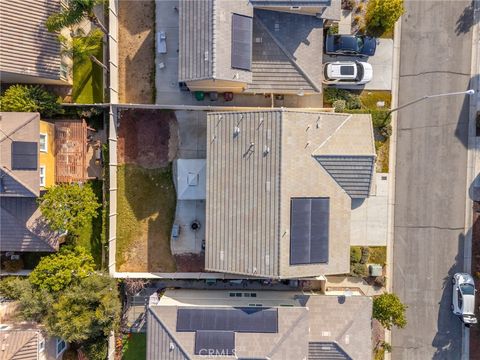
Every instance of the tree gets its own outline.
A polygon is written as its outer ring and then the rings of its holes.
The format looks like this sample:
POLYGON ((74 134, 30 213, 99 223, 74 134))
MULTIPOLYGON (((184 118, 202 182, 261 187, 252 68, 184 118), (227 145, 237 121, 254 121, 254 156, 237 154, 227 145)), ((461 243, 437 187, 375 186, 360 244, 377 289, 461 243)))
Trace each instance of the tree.
POLYGON ((51 335, 58 336, 69 342, 83 342, 103 336, 108 336, 110 332, 118 327, 121 307, 118 295, 116 280, 106 275, 94 273, 81 280, 79 284, 70 287, 58 296, 58 301, 53 304, 52 309, 46 321, 46 326, 48 331, 51 335))
POLYGON ((30 273, 29 278, 30 283, 40 289, 45 290, 51 293, 58 292, 65 289, 71 285, 75 285, 82 279, 86 278, 94 272, 95 264, 92 257, 84 248, 80 247, 75 248, 63 246, 58 253, 43 257, 35 269, 30 273))
POLYGON ((61 35, 58 38, 62 45, 62 53, 71 58, 79 62, 83 62, 89 59, 96 64, 108 72, 108 67, 95 57, 101 47, 103 34, 99 29, 95 29, 86 34, 83 30, 79 29, 69 38, 67 38, 61 35))
POLYGON ((407 323, 405 313, 407 306, 403 304, 400 300, 397 295, 389 293, 385 293, 381 295, 374 298, 373 303, 373 318, 377 319, 385 328, 389 329, 393 326, 400 328, 404 328, 407 323))
POLYGON ((80 230, 95 218, 99 215, 96 210, 100 207, 96 196, 89 184, 80 185, 78 184, 61 184, 50 188, 40 199, 40 209, 44 218, 53 231, 67 231, 73 235, 78 235, 80 230))
POLYGON ((11 85, 0 98, 0 110, 8 112, 40 112, 41 115, 47 117, 63 113, 59 99, 54 95, 48 92, 39 86, 15 85, 11 85))
POLYGON ((383 32, 387 30, 393 29, 395 23, 400 17, 404 12, 403 0, 369 0, 365 20, 369 31, 378 32, 378 31, 383 32))
POLYGON ((46 24, 48 31, 53 32, 57 32, 64 28, 79 24, 84 20, 87 19, 97 26, 104 34, 108 34, 108 30, 99 20, 94 11, 95 6, 104 4, 106 0, 70 0, 66 3, 66 7, 62 7, 61 12, 53 14, 47 19, 46 24))

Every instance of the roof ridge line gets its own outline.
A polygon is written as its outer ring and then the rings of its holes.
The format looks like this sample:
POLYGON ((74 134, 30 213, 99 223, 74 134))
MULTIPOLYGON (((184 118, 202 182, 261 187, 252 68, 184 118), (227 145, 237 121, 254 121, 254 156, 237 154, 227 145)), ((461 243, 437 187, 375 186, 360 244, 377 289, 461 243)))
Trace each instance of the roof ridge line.
POLYGON ((7 174, 11 177, 26 189, 33 195, 37 198, 38 196, 35 191, 34 191, 27 185, 22 181, 17 178, 11 170, 6 167, 2 167, 1 169, 0 167, 0 172, 2 171, 7 174))
POLYGON ((280 49, 287 57, 291 63, 295 66, 304 77, 317 92, 321 92, 321 90, 315 83, 308 74, 295 60, 293 56, 283 45, 273 34, 258 16, 254 16, 253 19, 258 22, 258 23, 271 38, 280 49))
POLYGON ((332 139, 339 130, 352 118, 352 114, 348 114, 348 115, 342 123, 336 128, 334 132, 329 135, 318 147, 314 149, 311 155, 314 156, 315 156, 315 152, 316 154, 320 148, 321 148, 332 139))
MULTIPOLYGON (((6 139, 10 139, 10 137, 22 128, 28 124, 36 118, 38 114, 40 121, 40 117, 38 112, 35 112, 33 116, 29 119, 28 119, 22 124, 21 124, 16 128, 9 133, 7 134, 2 131, 4 130, 0 131, 5 135, 3 138, 0 138, 0 143, 4 141, 6 139)), ((13 139, 10 140, 13 141, 13 139)))

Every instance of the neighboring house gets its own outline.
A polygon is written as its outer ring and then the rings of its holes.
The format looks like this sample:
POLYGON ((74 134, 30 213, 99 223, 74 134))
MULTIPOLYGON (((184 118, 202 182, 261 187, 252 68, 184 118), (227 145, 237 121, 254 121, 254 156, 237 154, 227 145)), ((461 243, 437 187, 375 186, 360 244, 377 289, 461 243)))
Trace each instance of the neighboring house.
POLYGON ((147 360, 165 359, 180 360, 214 359, 218 360, 239 359, 280 360, 287 359, 310 360, 329 359, 362 360, 371 358, 371 326, 372 304, 371 298, 360 296, 345 297, 341 296, 307 295, 295 292, 275 291, 167 290, 160 299, 151 298, 147 314, 147 360))
POLYGON ((324 19, 340 17, 340 3, 335 0, 302 1, 208 0, 180 0, 179 10, 180 20, 179 61, 179 82, 184 82, 191 91, 205 91, 262 94, 284 94, 307 95, 321 92, 324 19))
MULTIPOLYGON (((58 250, 58 234, 51 231, 44 221, 38 208, 37 199, 40 194, 41 171, 40 149, 40 115, 36 113, 18 113, 12 112, 8 113, 2 112, 0 116, 0 232, 0 250, 1 254, 17 252, 53 252, 58 250)), ((45 168, 45 180, 49 177, 47 168, 45 168)))
POLYGON ((370 115, 326 113, 286 110, 209 113, 207 119, 206 255, 205 269, 209 271, 273 278, 297 278, 350 272, 350 219, 353 199, 361 200, 369 196, 374 172, 375 154, 373 131, 370 115))
POLYGON ((41 190, 45 190, 46 188, 55 185, 55 166, 56 168, 55 159, 55 125, 52 123, 44 121, 40 121, 39 147, 40 155, 40 184, 41 190))
POLYGON ((45 26, 45 22, 50 15, 60 10, 61 0, 10 0, 1 2, 0 7, 0 53, 0 77, 3 83, 24 83, 69 85, 69 61, 61 53, 61 47, 56 34, 48 32, 45 26))
POLYGON ((62 359, 63 354, 68 347, 67 343, 61 339, 55 337, 51 338, 47 337, 38 325, 32 324, 0 324, 0 359, 5 360, 53 360, 62 359))

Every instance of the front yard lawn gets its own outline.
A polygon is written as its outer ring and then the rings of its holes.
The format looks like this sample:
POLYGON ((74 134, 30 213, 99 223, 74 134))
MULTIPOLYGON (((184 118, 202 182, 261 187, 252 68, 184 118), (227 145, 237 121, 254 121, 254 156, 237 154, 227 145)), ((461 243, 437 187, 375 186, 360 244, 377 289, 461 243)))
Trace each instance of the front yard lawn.
POLYGON ((363 107, 367 109, 377 109, 377 102, 381 101, 385 102, 384 109, 389 109, 391 104, 391 91, 373 91, 365 90, 360 93, 360 97, 361 101, 363 107))
POLYGON ((124 346, 123 354, 122 359, 125 360, 146 360, 146 333, 131 333, 127 335, 127 340, 124 346))
MULTIPOLYGON (((103 103, 103 69, 97 65, 88 60, 80 62, 74 60, 73 65, 73 77, 72 98, 73 102, 82 104, 103 103)), ((103 45, 95 56, 99 59, 103 59, 103 45)))
MULTIPOLYGON (((80 234, 76 241, 76 244, 83 247, 89 251, 94 259, 94 260, 98 269, 103 268, 102 253, 102 248, 106 243, 107 232, 106 223, 106 216, 104 207, 100 207, 97 211, 97 217, 93 219, 89 224, 82 229, 80 234)), ((99 203, 102 203, 102 190, 103 182, 100 180, 90 180, 89 182, 96 196, 99 203)))
POLYGON ((146 169, 136 165, 129 164, 118 166, 117 179, 118 192, 117 201, 117 232, 116 255, 117 271, 154 272, 176 272, 175 261, 170 248, 170 235, 176 208, 176 193, 173 183, 171 167, 155 169, 146 169))

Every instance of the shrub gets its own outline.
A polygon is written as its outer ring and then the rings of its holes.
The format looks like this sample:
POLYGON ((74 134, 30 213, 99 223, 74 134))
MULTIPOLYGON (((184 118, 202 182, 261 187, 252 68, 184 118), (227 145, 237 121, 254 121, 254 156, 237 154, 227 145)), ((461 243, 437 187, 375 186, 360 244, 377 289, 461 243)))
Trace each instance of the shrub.
POLYGON ((361 256, 360 263, 365 264, 368 262, 369 256, 369 248, 367 247, 362 247, 361 250, 361 256))
POLYGON ((372 117, 373 128, 374 127, 380 129, 388 125, 390 125, 391 120, 391 116, 389 115, 388 114, 388 110, 378 109, 373 109, 369 111, 372 117))
POLYGON ((361 101, 359 96, 347 90, 331 87, 327 87, 324 91, 324 100, 328 103, 333 105, 334 101, 339 100, 344 100, 346 103, 346 109, 357 109, 361 108, 361 101))
POLYGON ((368 276, 368 270, 366 265, 361 263, 353 263, 355 264, 351 264, 350 269, 352 277, 353 276, 361 277, 365 277, 368 276))
POLYGON ((103 337, 101 337, 91 340, 84 344, 82 350, 89 360, 103 360, 107 358, 107 352, 108 348, 107 343, 107 339, 103 337))
POLYGON ((61 106, 56 96, 48 92, 39 86, 13 85, 8 88, 0 98, 0 110, 8 112, 39 112, 42 116, 49 117, 63 113, 61 106))
POLYGON ((354 0, 342 0, 341 4, 341 8, 344 10, 352 10, 356 3, 356 1, 354 0))
POLYGON ((384 327, 390 330, 393 325, 399 328, 404 328, 407 323, 405 313, 407 306, 403 304, 400 300, 397 295, 389 293, 385 293, 381 295, 374 298, 373 303, 373 318, 377 319, 384 327))
POLYGON ((368 3, 366 15, 365 20, 366 18, 367 27, 370 31, 377 32, 382 32, 390 30, 394 27, 395 23, 400 17, 404 12, 403 0, 370 0, 368 3))
POLYGON ((359 96, 355 94, 350 94, 350 96, 348 100, 347 99, 346 107, 349 109, 360 109, 362 105, 361 100, 359 96))
POLYGON ((364 9, 364 5, 363 3, 359 3, 356 8, 355 11, 357 13, 361 13, 364 9))
POLYGON ((346 108, 346 104, 345 100, 335 100, 332 104, 333 107, 335 111, 336 112, 340 113, 344 112, 345 108, 346 108))
POLYGON ((350 249, 350 263, 359 263, 361 259, 361 248, 357 246, 352 246, 350 249))
POLYGON ((338 23, 335 23, 331 25, 328 29, 328 34, 331 35, 338 34, 339 28, 339 27, 338 23))
POLYGON ((386 278, 383 276, 379 276, 374 279, 374 285, 380 287, 385 287, 386 283, 386 278))
POLYGON ((362 16, 360 15, 355 15, 353 19, 353 23, 356 24, 357 24, 361 23, 362 19, 362 16))
POLYGON ((380 133, 383 137, 388 138, 392 135, 392 126, 389 124, 380 129, 380 133))
POLYGON ((2 265, 2 269, 6 272, 14 273, 17 272, 23 268, 24 264, 22 259, 15 260, 7 259, 3 261, 2 265))

